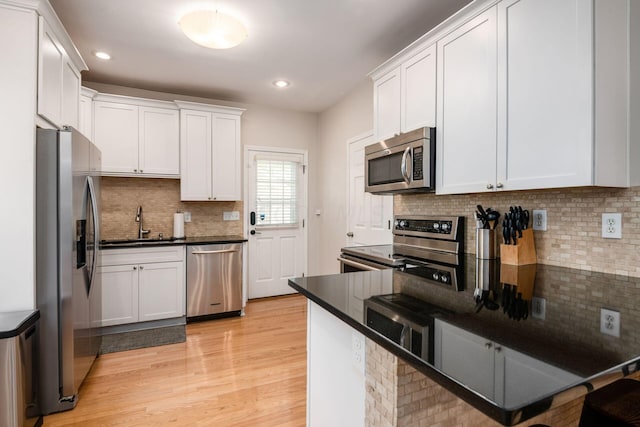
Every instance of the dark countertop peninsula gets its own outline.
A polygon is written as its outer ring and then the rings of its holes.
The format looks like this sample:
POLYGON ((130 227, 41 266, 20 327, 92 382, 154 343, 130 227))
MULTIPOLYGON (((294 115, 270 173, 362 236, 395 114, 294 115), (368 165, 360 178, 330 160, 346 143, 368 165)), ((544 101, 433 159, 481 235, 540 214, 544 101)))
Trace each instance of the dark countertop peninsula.
POLYGON ((389 270, 351 273, 290 279, 289 285, 311 300, 484 413, 504 425, 513 425, 640 369, 640 278, 613 275, 546 265, 507 266, 495 261, 476 260, 475 255, 466 255, 465 260, 465 286, 460 290, 428 280, 411 271, 389 270), (437 309, 430 329, 440 331, 429 335, 431 353, 420 357, 368 326, 365 320, 365 301, 375 296, 390 294, 414 297, 437 309), (474 372, 480 369, 474 351, 459 351, 461 347, 449 344, 444 338, 446 331, 458 331, 463 338, 480 342, 479 351, 491 344, 506 360, 502 380, 506 385, 502 396, 493 395, 493 384, 488 393, 485 384, 478 383, 474 372), (614 310, 620 313, 620 337, 600 333, 601 308, 614 310), (509 304, 509 289, 523 294, 529 311, 526 316, 521 312, 516 316, 513 310, 504 310, 509 304), (520 372, 546 378, 541 389, 529 383, 518 383, 520 372), (468 378, 462 369, 451 369, 464 364, 473 367, 468 378), (482 295, 483 288, 487 304, 477 304, 475 295, 482 295), (516 378, 516 384, 509 390, 509 375, 516 378), (509 355, 517 355, 516 362, 509 365, 509 355))
POLYGON ((197 236, 182 238, 181 239, 167 238, 162 240, 158 239, 147 239, 137 240, 133 239, 129 240, 102 240, 100 244, 100 249, 114 249, 131 248, 164 246, 187 245, 219 244, 236 243, 242 243, 248 240, 242 236, 236 235, 229 235, 227 236, 197 236))

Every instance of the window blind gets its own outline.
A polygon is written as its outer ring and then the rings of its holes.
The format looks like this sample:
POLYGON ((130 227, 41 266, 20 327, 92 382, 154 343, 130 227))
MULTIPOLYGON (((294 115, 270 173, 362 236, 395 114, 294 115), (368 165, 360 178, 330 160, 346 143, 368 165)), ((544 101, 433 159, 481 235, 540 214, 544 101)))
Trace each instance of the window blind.
POLYGON ((256 158, 256 199, 257 225, 270 226, 295 226, 298 222, 298 214, 297 210, 298 200, 298 162, 265 158, 256 158))

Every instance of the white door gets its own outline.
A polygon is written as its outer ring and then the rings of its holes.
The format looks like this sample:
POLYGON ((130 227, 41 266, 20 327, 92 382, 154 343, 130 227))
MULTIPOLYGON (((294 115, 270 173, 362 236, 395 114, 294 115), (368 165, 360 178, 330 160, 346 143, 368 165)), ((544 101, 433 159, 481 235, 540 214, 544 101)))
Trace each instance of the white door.
POLYGON ((365 186, 364 165, 364 148, 373 142, 372 133, 366 133, 348 141, 348 163, 349 167, 348 174, 348 221, 346 241, 347 246, 386 244, 393 242, 391 229, 393 217, 393 196, 373 195, 364 191, 365 186))
POLYGON ((288 285, 288 279, 303 276, 306 266, 306 233, 305 229, 306 213, 306 152, 273 149, 247 148, 245 153, 247 192, 246 202, 249 226, 248 249, 248 299, 288 294, 296 292, 288 285))

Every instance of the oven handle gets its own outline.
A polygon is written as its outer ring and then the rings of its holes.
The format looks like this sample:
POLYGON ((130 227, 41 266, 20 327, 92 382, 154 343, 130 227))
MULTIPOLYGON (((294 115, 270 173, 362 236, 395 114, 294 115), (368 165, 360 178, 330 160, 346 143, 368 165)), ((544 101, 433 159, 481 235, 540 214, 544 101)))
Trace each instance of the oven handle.
POLYGON ((402 157, 401 166, 401 173, 405 181, 405 182, 410 183, 411 181, 411 176, 408 172, 407 163, 407 161, 410 154, 413 160, 412 147, 410 146, 404 150, 402 157))
POLYGON ((366 271, 380 271, 384 269, 385 268, 380 268, 360 263, 354 261, 339 257, 337 260, 346 265, 366 271))

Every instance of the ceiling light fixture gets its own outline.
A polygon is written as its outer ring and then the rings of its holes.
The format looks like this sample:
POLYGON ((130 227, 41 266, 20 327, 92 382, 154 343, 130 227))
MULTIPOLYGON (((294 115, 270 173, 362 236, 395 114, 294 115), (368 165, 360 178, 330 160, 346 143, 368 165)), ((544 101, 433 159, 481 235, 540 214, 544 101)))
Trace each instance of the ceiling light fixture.
POLYGON ((232 16, 217 11, 207 10, 197 10, 184 15, 179 21, 179 26, 186 36, 194 42, 202 46, 215 49, 227 49, 238 45, 244 41, 248 35, 247 30, 241 22, 232 16))
POLYGON ((100 51, 96 51, 98 52, 94 52, 94 54, 97 58, 105 60, 110 60, 111 58, 111 57, 108 53, 100 51))
POLYGON ((284 80, 277 80, 273 82, 273 85, 279 88, 285 88, 289 86, 290 84, 288 81, 284 80))

